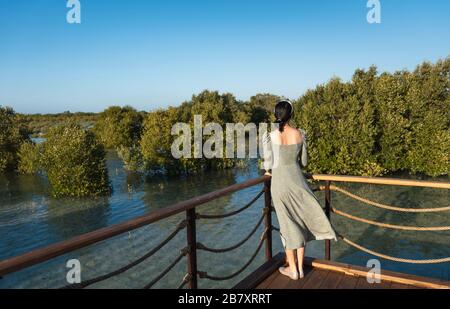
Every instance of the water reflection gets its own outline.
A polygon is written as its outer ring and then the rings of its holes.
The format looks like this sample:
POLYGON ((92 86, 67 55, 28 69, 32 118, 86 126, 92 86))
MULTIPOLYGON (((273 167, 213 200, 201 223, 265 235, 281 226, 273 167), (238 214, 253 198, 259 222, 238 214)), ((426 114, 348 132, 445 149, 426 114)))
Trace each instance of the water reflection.
POLYGON ((74 234, 78 235, 92 231, 106 226, 109 205, 108 198, 86 199, 75 199, 70 198, 66 199, 49 199, 47 205, 47 210, 48 232, 56 238, 63 240, 74 236, 74 234))
MULTIPOLYGON (((144 193, 142 200, 149 210, 159 209, 183 200, 204 194, 223 187, 229 186, 236 183, 235 175, 236 171, 226 170, 227 171, 222 171, 183 176, 175 177, 154 176, 151 178, 148 177, 143 189, 144 193)), ((228 196, 221 201, 220 205, 226 204, 229 200, 231 196, 228 196)))

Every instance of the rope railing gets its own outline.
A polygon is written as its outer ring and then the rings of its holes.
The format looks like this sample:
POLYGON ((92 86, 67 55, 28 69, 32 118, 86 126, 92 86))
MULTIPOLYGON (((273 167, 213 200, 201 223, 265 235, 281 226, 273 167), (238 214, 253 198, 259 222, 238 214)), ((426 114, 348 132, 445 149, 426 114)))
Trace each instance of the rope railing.
MULTIPOLYGON (((339 192, 359 201, 375 207, 387 210, 412 213, 419 213, 440 212, 450 210, 450 206, 437 208, 403 208, 379 203, 352 193, 340 187, 328 184, 328 186, 319 186, 319 190, 326 190, 339 192)), ((450 226, 429 227, 417 226, 407 226, 385 223, 362 218, 342 211, 330 206, 328 201, 328 209, 333 213, 351 220, 385 228, 400 230, 415 231, 446 231, 450 230, 450 226)), ((374 251, 364 247, 354 242, 343 236, 338 234, 339 238, 352 247, 369 254, 392 261, 397 262, 416 264, 433 264, 450 262, 450 257, 431 259, 421 259, 423 260, 409 259, 396 257, 374 251)))
POLYGON ((262 190, 249 202, 246 205, 239 209, 228 213, 219 215, 209 214, 203 214, 197 213, 196 215, 197 219, 219 219, 229 217, 237 214, 243 211, 248 208, 252 205, 263 195, 265 191, 263 190, 262 190))
POLYGON ((186 273, 181 282, 178 286, 177 289, 182 289, 191 279, 191 277, 189 273, 186 273))
MULTIPOLYGON (((185 229, 188 224, 188 220, 183 220, 177 225, 176 229, 159 244, 150 251, 138 259, 120 268, 103 275, 87 280, 83 282, 63 287, 63 288, 76 289, 81 289, 123 273, 146 260, 156 253, 178 234, 181 230, 185 229)), ((270 209, 269 207, 263 208, 263 213, 255 226, 246 237, 236 244, 230 247, 217 249, 208 247, 197 241, 195 249, 216 253, 221 253, 233 250, 241 246, 249 240, 256 232, 261 225, 263 221, 270 209)), ((232 216, 238 214, 253 205, 266 191, 262 190, 251 200, 240 209, 221 215, 209 214, 203 214, 195 213, 195 219, 218 219, 232 216)), ((160 280, 185 256, 189 253, 189 248, 185 247, 180 253, 174 261, 169 265, 157 276, 149 283, 143 287, 144 289, 148 289, 152 287, 160 280)), ((232 274, 230 278, 238 275, 254 260, 262 245, 264 238, 263 236, 259 243, 257 250, 250 260, 240 269, 236 272, 232 274)), ((192 280, 192 274, 187 273, 178 286, 177 289, 181 289, 192 280)), ((210 276, 205 272, 197 272, 199 277, 204 276, 207 278, 210 277, 218 280, 223 278, 219 277, 210 276)), ((266 235, 267 231, 265 231, 262 236, 266 235)))
POLYGON ((226 252, 231 251, 241 246, 249 240, 254 234, 260 226, 262 224, 263 220, 265 217, 266 211, 269 209, 265 208, 263 214, 260 218, 255 226, 245 238, 236 244, 232 246, 225 248, 218 249, 214 248, 210 248, 201 243, 197 242, 197 249, 206 251, 214 253, 222 253, 226 252))
POLYGON ((355 248, 372 255, 385 259, 397 262, 407 263, 418 264, 432 264, 450 262, 450 257, 435 259, 427 259, 419 260, 400 258, 380 253, 373 251, 355 243, 341 235, 338 235, 340 239, 341 239, 349 245, 355 248))
POLYGON ((176 236, 179 232, 185 228, 187 224, 186 220, 182 220, 177 226, 176 229, 161 242, 155 247, 150 251, 141 257, 134 261, 120 268, 106 274, 85 281, 80 283, 69 285, 62 288, 80 289, 84 288, 96 283, 103 281, 112 277, 120 274, 136 266, 152 256, 162 248, 176 236))
MULTIPOLYGON (((234 184, 169 206, 129 220, 74 237, 70 239, 28 252, 21 255, 0 261, 0 279, 9 274, 63 255, 122 234, 184 212, 187 218, 179 223, 174 231, 150 251, 139 258, 124 266, 107 273, 79 283, 61 287, 67 289, 81 289, 121 274, 140 264, 152 256, 161 249, 177 235, 182 229, 186 229, 187 245, 171 263, 149 283, 143 287, 147 289, 152 287, 171 271, 181 260, 185 256, 187 256, 187 272, 177 287, 182 288, 189 283, 189 289, 197 288, 197 260, 196 253, 197 249, 213 252, 223 252, 235 249, 245 243, 257 231, 265 217, 267 227, 271 216, 269 211, 265 211, 263 217, 259 219, 256 227, 239 243, 227 248, 219 249, 211 248, 196 242, 196 220, 201 219, 216 219, 228 217, 238 214, 252 206, 264 193, 266 209, 270 203, 270 191, 267 184, 270 183, 270 176, 262 176, 257 178, 234 184), (199 206, 211 201, 241 190, 255 186, 260 184, 265 184, 264 189, 258 193, 253 199, 241 208, 223 215, 207 214, 197 214, 195 210, 199 206)), ((267 237, 266 242, 266 258, 271 258, 271 242, 267 237)), ((265 233, 270 235, 270 230, 265 233)))
POLYGON ((445 231, 450 230, 450 226, 434 227, 429 227, 409 226, 405 226, 389 224, 370 220, 355 216, 342 211, 336 209, 336 208, 332 207, 331 210, 334 213, 343 217, 356 221, 385 228, 395 229, 399 230, 420 231, 445 231))
POLYGON ((180 253, 174 261, 168 266, 154 279, 151 282, 145 286, 144 285, 144 289, 149 289, 167 274, 183 257, 187 255, 189 251, 187 247, 186 247, 180 251, 180 253))
MULTIPOLYGON (((450 210, 450 206, 443 207, 437 208, 405 208, 397 207, 376 202, 366 198, 361 197, 335 185, 330 185, 330 190, 342 193, 352 198, 360 201, 369 205, 377 207, 383 209, 402 212, 420 213, 431 212, 437 212, 446 211, 450 210)), ((324 190, 326 186, 319 186, 320 190, 324 190)))
POLYGON ((258 254, 262 246, 264 240, 266 239, 268 230, 269 229, 265 229, 261 236, 257 247, 255 251, 248 261, 238 270, 235 272, 229 275, 225 276, 214 276, 209 274, 205 271, 198 271, 199 278, 203 278, 215 281, 223 281, 231 279, 242 273, 247 267, 251 264, 258 254))
MULTIPOLYGON (((237 243, 231 246, 224 248, 211 248, 199 242, 196 243, 196 249, 214 253, 221 253, 228 252, 234 250, 238 248, 248 241, 256 232, 261 225, 264 219, 270 214, 271 210, 271 204, 263 208, 263 213, 257 222, 255 226, 246 237, 237 243)), ((261 237, 258 245, 256 250, 249 260, 237 271, 227 276, 213 276, 204 271, 197 271, 197 275, 202 278, 218 281, 228 280, 238 275, 244 271, 253 261, 256 257, 262 246, 264 239, 265 239, 270 228, 266 228, 261 237)), ((215 214, 204 214, 196 213, 196 219, 219 219, 228 217, 233 216, 247 209, 252 205, 265 193, 270 192, 267 187, 261 191, 251 200, 245 205, 237 210, 224 214, 217 215, 215 214)))

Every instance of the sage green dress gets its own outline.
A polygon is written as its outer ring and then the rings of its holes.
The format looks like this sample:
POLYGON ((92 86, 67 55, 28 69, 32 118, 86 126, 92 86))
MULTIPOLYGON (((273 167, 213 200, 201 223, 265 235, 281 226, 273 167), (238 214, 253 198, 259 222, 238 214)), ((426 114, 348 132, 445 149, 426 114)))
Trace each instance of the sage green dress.
POLYGON ((307 138, 305 130, 300 130, 303 136, 302 140, 299 144, 284 145, 276 144, 271 142, 270 134, 267 134, 263 142, 263 147, 264 169, 272 171, 271 189, 272 199, 280 227, 280 234, 283 245, 286 249, 296 249, 305 246, 308 241, 313 240, 336 239, 336 235, 317 198, 309 187, 300 167, 299 160, 299 156, 304 167, 307 163, 307 138))

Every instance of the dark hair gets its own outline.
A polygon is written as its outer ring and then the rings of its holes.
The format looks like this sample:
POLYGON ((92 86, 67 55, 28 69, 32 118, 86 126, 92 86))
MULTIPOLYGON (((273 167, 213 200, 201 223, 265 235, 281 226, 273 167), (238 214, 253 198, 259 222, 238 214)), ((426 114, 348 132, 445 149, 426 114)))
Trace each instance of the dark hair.
POLYGON ((284 131, 284 127, 286 123, 290 120, 293 113, 293 109, 291 104, 290 102, 286 100, 282 100, 277 103, 275 107, 274 113, 276 118, 276 123, 279 123, 279 131, 282 132, 284 131))

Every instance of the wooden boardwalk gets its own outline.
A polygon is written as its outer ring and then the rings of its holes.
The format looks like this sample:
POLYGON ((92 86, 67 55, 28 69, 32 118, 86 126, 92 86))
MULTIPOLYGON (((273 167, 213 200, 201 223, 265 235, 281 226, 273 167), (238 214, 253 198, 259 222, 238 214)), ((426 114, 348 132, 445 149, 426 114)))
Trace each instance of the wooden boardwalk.
POLYGON ((280 253, 274 257, 272 261, 267 262, 234 287, 237 288, 246 289, 250 288, 263 289, 409 289, 432 288, 450 288, 450 282, 445 281, 382 270, 381 275, 381 282, 371 284, 366 281, 367 268, 329 261, 308 258, 305 258, 305 277, 298 280, 293 280, 279 273, 278 267, 284 264, 284 255, 280 253))
POLYGON ((258 289, 369 289, 375 288, 380 289, 398 288, 403 289, 419 289, 416 286, 396 283, 389 281, 383 281, 378 284, 369 284, 365 277, 351 276, 340 272, 317 269, 309 266, 305 268, 305 278, 294 281, 276 271, 256 287, 258 289))

